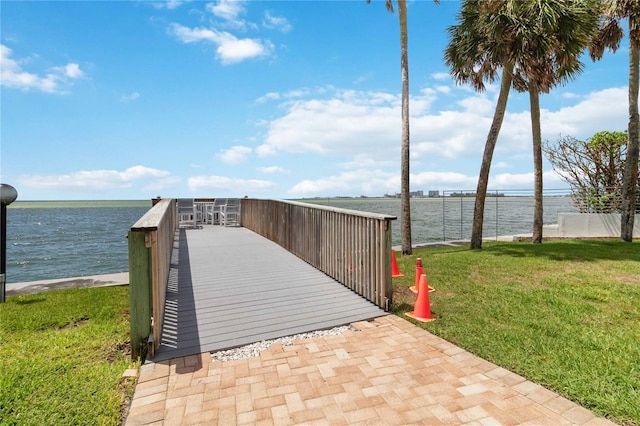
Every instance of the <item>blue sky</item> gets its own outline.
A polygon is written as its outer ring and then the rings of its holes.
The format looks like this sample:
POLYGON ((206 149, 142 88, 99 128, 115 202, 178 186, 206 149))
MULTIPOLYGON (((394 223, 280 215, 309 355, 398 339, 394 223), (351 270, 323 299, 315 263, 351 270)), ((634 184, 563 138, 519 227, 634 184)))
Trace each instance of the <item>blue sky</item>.
MULTIPOLYGON (((228 1, 171 1, 165 2, 136 1, 130 2, 1 2, 1 181, 17 188, 20 200, 141 199, 156 197, 228 197, 289 198, 374 195, 400 192, 400 76, 398 15, 386 12, 383 1, 228 1)), ((482 94, 454 83, 443 60, 447 27, 454 24, 459 1, 409 1, 409 55, 411 94, 411 190, 474 190, 499 86, 495 85, 482 94)), ((543 140, 556 141, 562 134, 584 139, 601 130, 626 130, 628 51, 625 40, 620 50, 596 63, 585 57, 585 71, 574 81, 541 97, 543 140)), ((490 189, 529 189, 533 187, 531 136, 528 95, 512 92, 491 168, 490 189)), ((544 188, 567 188, 545 161, 544 188)))

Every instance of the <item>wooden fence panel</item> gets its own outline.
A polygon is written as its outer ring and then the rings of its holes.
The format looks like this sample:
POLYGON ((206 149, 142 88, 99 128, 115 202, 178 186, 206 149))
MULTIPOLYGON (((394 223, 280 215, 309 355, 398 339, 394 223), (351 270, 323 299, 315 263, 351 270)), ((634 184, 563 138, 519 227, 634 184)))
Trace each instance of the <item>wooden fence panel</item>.
POLYGON ((388 310, 392 299, 391 274, 391 222, 397 217, 288 201, 263 200, 243 198, 241 213, 243 226, 275 242, 346 286, 382 308, 388 310))

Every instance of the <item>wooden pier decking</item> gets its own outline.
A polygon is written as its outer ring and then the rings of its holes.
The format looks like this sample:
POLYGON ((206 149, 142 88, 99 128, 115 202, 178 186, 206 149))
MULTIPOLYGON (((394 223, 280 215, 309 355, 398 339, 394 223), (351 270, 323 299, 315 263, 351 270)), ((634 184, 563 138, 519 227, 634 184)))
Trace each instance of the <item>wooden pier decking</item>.
POLYGON ((159 346, 152 359, 156 362, 182 356, 231 348, 259 341, 338 326, 386 315, 386 312, 273 242, 245 228, 206 225, 199 229, 180 229, 173 253, 166 297, 163 327, 159 346))

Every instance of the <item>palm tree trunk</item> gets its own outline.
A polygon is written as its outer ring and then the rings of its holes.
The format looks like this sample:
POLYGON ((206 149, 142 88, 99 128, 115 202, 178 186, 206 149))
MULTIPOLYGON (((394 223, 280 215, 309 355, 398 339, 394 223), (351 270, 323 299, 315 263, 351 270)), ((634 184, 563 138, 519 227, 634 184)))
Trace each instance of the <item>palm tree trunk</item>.
POLYGON ((406 0, 397 0, 400 23, 401 61, 402 85, 402 124, 401 147, 401 221, 402 255, 412 255, 411 223, 410 198, 410 157, 409 108, 409 84, 408 51, 407 16, 406 0))
MULTIPOLYGON (((638 96, 639 86, 639 74, 640 40, 634 40, 633 36, 630 36, 629 73, 629 108, 628 141, 627 147, 623 181, 621 223, 621 240, 630 243, 633 239, 634 218, 636 209, 637 197, 639 148, 640 131, 639 126, 638 96)), ((632 18, 629 18, 630 34, 633 34, 632 29, 632 18)))
POLYGON ((533 144, 534 176, 534 213, 532 239, 532 243, 542 243, 543 231, 543 183, 542 160, 542 149, 539 94, 539 89, 536 81, 529 81, 530 108, 533 144))
POLYGON ((471 240, 470 245, 470 249, 482 249, 482 235, 483 229, 484 209, 489 177, 492 158, 495 147, 504 117, 506 110, 507 102, 513 76, 513 65, 508 65, 503 68, 501 80, 501 87, 492 123, 487 137, 478 181, 475 201, 471 240))

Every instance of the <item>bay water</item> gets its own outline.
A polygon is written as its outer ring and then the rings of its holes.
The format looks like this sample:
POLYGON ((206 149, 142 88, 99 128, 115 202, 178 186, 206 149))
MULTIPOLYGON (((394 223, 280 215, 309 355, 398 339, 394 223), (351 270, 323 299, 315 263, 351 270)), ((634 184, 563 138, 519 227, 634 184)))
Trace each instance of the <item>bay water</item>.
MULTIPOLYGON (((149 201, 16 201, 7 208, 7 284, 49 279, 53 279, 124 272, 128 271, 128 245, 126 237, 129 228, 152 207, 149 201)), ((431 198, 415 198, 411 199, 412 239, 415 244, 466 239, 470 238, 474 204, 474 197, 435 197, 431 198)), ((487 238, 531 232, 533 217, 533 197, 529 196, 487 197, 485 209, 483 236, 487 238)), ((392 223, 392 245, 401 245, 400 222, 400 200, 396 198, 330 198, 299 200, 309 203, 396 216, 397 220, 392 223)), ((576 212, 569 196, 553 196, 544 198, 544 224, 557 223, 557 213, 576 212)))
POLYGON ((124 272, 128 271, 128 244, 126 236, 129 229, 151 206, 151 200, 145 201, 55 201, 43 202, 17 201, 7 207, 6 278, 8 287, 13 283, 124 272))

